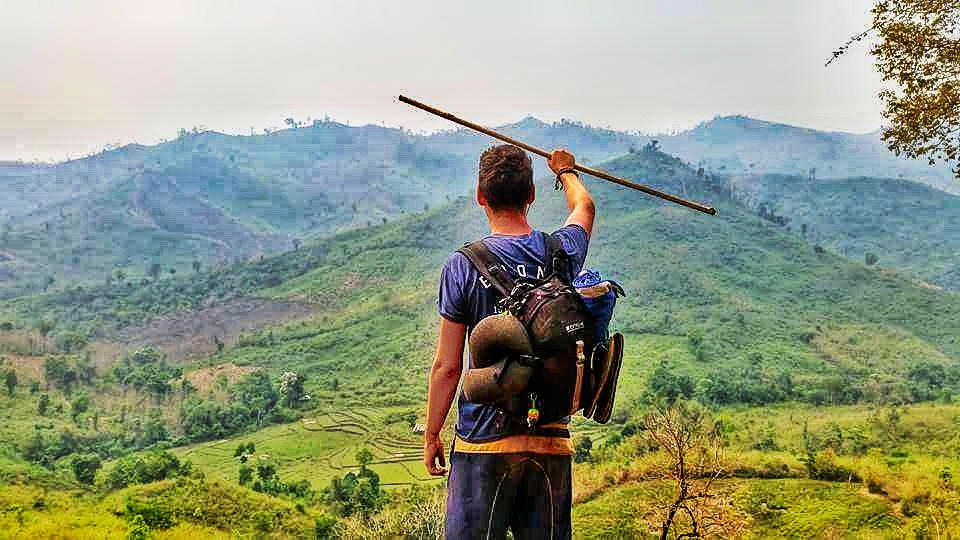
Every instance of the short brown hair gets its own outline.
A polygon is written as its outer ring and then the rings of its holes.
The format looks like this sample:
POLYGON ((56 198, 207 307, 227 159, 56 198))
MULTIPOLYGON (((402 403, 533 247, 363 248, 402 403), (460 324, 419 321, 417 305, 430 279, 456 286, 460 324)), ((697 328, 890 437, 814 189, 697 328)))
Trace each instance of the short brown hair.
POLYGON ((531 159, 523 150, 515 146, 507 144, 490 147, 481 154, 479 165, 478 189, 490 207, 494 210, 509 209, 521 211, 530 199, 533 192, 533 173, 531 159))

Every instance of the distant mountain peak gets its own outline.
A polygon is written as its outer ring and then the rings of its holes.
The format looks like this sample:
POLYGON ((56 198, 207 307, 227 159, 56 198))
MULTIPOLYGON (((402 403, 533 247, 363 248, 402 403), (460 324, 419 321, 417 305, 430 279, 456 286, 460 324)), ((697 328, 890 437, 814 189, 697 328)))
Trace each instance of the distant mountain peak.
POLYGON ((550 125, 531 115, 527 115, 527 116, 515 123, 505 125, 504 128, 527 129, 542 129, 550 127, 550 125))
POLYGON ((757 119, 744 115, 720 115, 716 116, 710 120, 699 124, 695 129, 701 128, 706 129, 724 127, 733 127, 749 129, 752 128, 766 128, 775 126, 799 129, 806 129, 784 124, 779 124, 764 120, 757 119))

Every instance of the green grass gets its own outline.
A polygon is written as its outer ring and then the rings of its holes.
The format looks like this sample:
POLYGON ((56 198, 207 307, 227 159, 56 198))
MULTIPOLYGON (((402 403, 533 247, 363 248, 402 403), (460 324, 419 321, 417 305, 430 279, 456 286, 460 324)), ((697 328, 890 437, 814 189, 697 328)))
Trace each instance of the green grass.
POLYGON ((123 514, 127 500, 149 503, 173 519, 174 527, 154 530, 152 537, 160 539, 215 538, 293 538, 312 533, 313 524, 310 518, 296 510, 291 503, 260 494, 222 482, 191 478, 164 481, 130 488, 101 497, 80 490, 64 491, 49 491, 33 486, 12 485, 0 487, 0 538, 33 538, 122 539, 127 537, 128 523, 123 514))
POLYGON ((422 439, 408 427, 400 424, 388 425, 383 420, 392 412, 406 412, 408 408, 376 408, 336 410, 309 416, 298 422, 264 428, 252 434, 179 448, 174 451, 179 457, 191 460, 196 466, 211 476, 230 482, 236 482, 240 461, 232 455, 239 444, 253 442, 256 448, 256 455, 250 458, 250 466, 261 460, 268 460, 276 464, 281 477, 285 481, 308 480, 316 490, 326 487, 334 477, 341 477, 348 472, 360 470, 355 458, 357 451, 365 447, 373 453, 374 460, 369 467, 380 476, 381 482, 385 487, 394 488, 404 487, 414 483, 435 481, 427 476, 422 465, 422 439))
POLYGON ((897 517, 891 502, 862 493, 858 486, 802 480, 765 480, 746 483, 736 495, 739 503, 754 519, 749 538, 794 538, 799 539, 834 536, 839 535, 845 538, 900 538, 902 519, 897 517))

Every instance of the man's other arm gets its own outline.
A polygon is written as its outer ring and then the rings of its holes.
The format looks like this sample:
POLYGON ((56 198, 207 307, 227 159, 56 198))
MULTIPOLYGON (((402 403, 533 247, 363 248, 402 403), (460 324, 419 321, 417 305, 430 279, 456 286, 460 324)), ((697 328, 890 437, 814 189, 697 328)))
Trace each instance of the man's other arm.
MULTIPOLYGON (((564 225, 576 224, 582 226, 590 237, 596 213, 594 201, 578 176, 572 172, 565 172, 560 176, 570 213, 564 225)), ((574 167, 575 157, 567 151, 562 149, 552 151, 548 161, 548 165, 554 173, 574 167)))
POLYGON ((424 463, 429 473, 435 476, 442 475, 446 472, 445 451, 439 435, 450 409, 459 381, 462 369, 462 361, 467 325, 451 321, 441 316, 440 328, 437 349, 430 373, 428 386, 427 423, 424 439, 424 463))

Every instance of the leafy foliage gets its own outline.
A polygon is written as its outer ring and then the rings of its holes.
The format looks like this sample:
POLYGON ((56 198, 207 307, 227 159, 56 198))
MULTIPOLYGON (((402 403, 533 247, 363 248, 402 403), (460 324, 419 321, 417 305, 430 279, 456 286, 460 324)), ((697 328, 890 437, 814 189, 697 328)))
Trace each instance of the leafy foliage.
MULTIPOLYGON (((956 0, 882 0, 873 7, 872 29, 876 31, 879 41, 870 51, 876 58, 876 65, 884 80, 896 85, 896 89, 885 89, 879 94, 885 105, 884 115, 892 124, 883 130, 883 138, 894 152, 914 158, 927 157, 931 164, 939 160, 955 163, 960 155, 960 87, 955 83, 960 76, 960 39, 957 34, 960 17, 960 3, 956 0)), ((960 163, 953 169, 960 178, 960 163)))
POLYGON ((182 375, 182 368, 169 366, 166 356, 151 346, 146 345, 127 355, 113 367, 113 377, 125 388, 130 387, 139 392, 143 391, 151 395, 158 402, 163 401, 173 390, 170 381, 182 375))
POLYGON ((193 465, 188 461, 181 461, 174 455, 165 451, 154 451, 141 454, 132 455, 122 458, 112 465, 103 478, 103 485, 110 489, 119 489, 133 485, 149 483, 190 473, 193 465))

